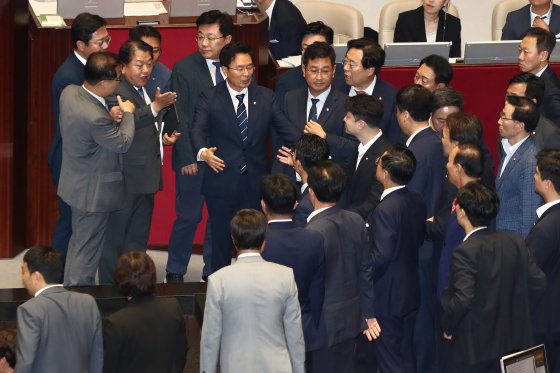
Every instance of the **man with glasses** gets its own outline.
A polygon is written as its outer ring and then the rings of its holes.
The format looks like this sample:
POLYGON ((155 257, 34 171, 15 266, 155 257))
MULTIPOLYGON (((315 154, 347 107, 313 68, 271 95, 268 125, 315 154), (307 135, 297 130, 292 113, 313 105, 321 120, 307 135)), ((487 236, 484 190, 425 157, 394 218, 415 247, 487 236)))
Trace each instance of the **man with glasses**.
POLYGON ((452 68, 447 59, 435 54, 434 55, 430 55, 421 60, 419 67, 416 72, 413 83, 420 85, 432 92, 437 89, 447 87, 452 79, 453 75, 452 68))
MULTIPOLYGON (((59 103, 61 94, 65 87, 72 84, 81 85, 84 81, 84 67, 89 56, 94 52, 106 50, 109 45, 111 38, 107 31, 105 20, 99 16, 88 13, 81 13, 73 20, 70 33, 73 51, 59 68, 54 75, 51 88, 52 100, 52 109, 54 117, 54 125, 53 138, 48 157, 48 162, 55 186, 58 186, 62 161, 62 140, 60 132, 59 118, 60 110, 59 103)), ((58 197, 59 217, 56 223, 52 244, 53 248, 60 252, 64 259, 67 253, 69 240, 72 233, 72 224, 71 209, 62 199, 58 197)))
MULTIPOLYGON (((197 34, 195 38, 198 47, 197 51, 177 62, 173 68, 171 79, 172 88, 177 94, 177 102, 175 106, 179 115, 177 129, 182 135, 174 145, 172 163, 176 178, 176 217, 169 240, 168 259, 166 269, 166 282, 182 282, 187 269, 192 251, 192 244, 197 226, 202 218, 204 198, 201 192, 202 179, 206 166, 202 164, 197 164, 196 155, 192 147, 191 129, 194 117, 196 103, 201 92, 208 90, 225 80, 220 68, 219 55, 223 47, 231 42, 234 27, 232 17, 226 13, 215 10, 211 10, 200 15, 196 20, 197 28, 197 34)), ((211 244, 211 226, 207 220, 204 242, 203 254, 205 263, 201 278, 206 279, 210 272, 211 244)))
POLYGON ((94 285, 96 272, 102 251, 107 224, 111 212, 122 208, 124 199, 124 186, 121 162, 121 154, 128 151, 133 141, 135 129, 134 112, 134 104, 117 96, 118 106, 123 113, 121 121, 118 125, 109 114, 105 98, 114 93, 120 81, 121 66, 117 55, 107 52, 96 52, 89 57, 85 67, 83 85, 70 85, 63 91, 60 101, 60 126, 63 143, 63 155, 58 194, 71 208, 72 220, 72 234, 69 244, 64 275, 64 286, 94 285))
POLYGON ((226 82, 202 93, 197 104, 192 133, 194 146, 198 161, 203 162, 209 167, 203 176, 202 191, 206 200, 212 232, 212 255, 211 264, 212 273, 230 264, 232 244, 229 228, 230 221, 237 209, 246 208, 260 209, 260 187, 261 177, 268 172, 267 147, 269 131, 272 126, 288 146, 293 146, 302 134, 285 116, 272 90, 251 83, 255 66, 253 62, 253 53, 249 46, 239 43, 233 43, 224 47, 220 54, 220 63, 222 71, 226 76, 226 82))

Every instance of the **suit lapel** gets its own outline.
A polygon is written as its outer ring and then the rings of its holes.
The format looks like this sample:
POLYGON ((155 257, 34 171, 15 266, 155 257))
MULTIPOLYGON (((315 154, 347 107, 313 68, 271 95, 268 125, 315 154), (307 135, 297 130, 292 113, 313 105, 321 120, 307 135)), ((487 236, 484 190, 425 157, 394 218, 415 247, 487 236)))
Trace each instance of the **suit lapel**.
POLYGON ((307 122, 308 117, 307 106, 308 94, 308 89, 306 88, 299 91, 296 103, 296 118, 301 118, 294 124, 303 132, 305 126, 307 122))
POLYGON ((261 122, 267 118, 267 116, 265 112, 266 108, 262 108, 260 104, 260 99, 257 94, 253 85, 248 86, 248 135, 247 144, 252 144, 254 138, 260 138, 258 132, 262 130, 261 122))
MULTIPOLYGON (((532 141, 531 137, 528 137, 523 143, 515 152, 509 160, 502 174, 498 179, 499 180, 508 176, 516 166, 521 158, 522 158, 524 153, 528 150, 529 146, 532 141)), ((500 171, 503 164, 503 159, 500 165, 500 171)), ((505 156, 504 159, 505 161, 505 156)))
POLYGON ((550 23, 551 27, 550 31, 555 35, 557 35, 560 31, 560 27, 557 27, 557 25, 560 25, 560 22, 556 22, 560 17, 560 7, 552 3, 552 7, 550 23))
MULTIPOLYGON (((223 117, 224 121, 219 121, 224 123, 226 127, 218 130, 231 131, 232 135, 237 139, 239 145, 243 148, 243 142, 241 138, 241 134, 239 130, 236 112, 234 108, 233 103, 226 84, 225 83, 217 86, 216 87, 217 92, 216 97, 216 102, 213 107, 214 111, 219 112, 216 116, 223 117)), ((249 137, 251 130, 249 122, 249 137)))
POLYGON ((200 70, 201 74, 199 76, 200 80, 202 84, 201 85, 204 89, 209 88, 214 86, 213 79, 212 81, 211 73, 206 62, 206 61, 202 55, 197 50, 196 55, 196 61, 200 70))
POLYGON ((137 108, 141 108, 147 105, 145 100, 141 97, 137 89, 128 81, 124 75, 121 76, 122 80, 120 84, 119 83, 118 91, 120 91, 134 103, 137 108))
POLYGON ((332 107, 336 104, 337 100, 335 96, 334 89, 331 84, 331 90, 328 95, 326 99, 318 119, 319 123, 321 123, 324 128, 325 124, 328 120, 330 116, 332 111, 332 107))

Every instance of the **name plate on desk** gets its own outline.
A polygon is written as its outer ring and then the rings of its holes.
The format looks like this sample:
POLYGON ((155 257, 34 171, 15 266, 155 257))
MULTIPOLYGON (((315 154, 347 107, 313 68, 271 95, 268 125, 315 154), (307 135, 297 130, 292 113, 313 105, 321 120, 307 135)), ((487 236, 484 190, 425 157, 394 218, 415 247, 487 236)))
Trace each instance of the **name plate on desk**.
POLYGON ((104 18, 122 18, 124 14, 124 0, 58 0, 57 9, 57 14, 66 19, 72 19, 82 12, 87 12, 98 15, 104 18))

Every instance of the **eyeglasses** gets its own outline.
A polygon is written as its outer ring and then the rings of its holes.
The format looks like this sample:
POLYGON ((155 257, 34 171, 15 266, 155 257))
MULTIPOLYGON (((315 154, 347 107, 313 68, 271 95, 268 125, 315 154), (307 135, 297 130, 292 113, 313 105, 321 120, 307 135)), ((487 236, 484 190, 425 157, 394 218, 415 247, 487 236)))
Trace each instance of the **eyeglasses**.
POLYGON ((312 75, 316 76, 320 74, 323 75, 328 75, 332 74, 332 69, 325 69, 321 70, 317 69, 306 69, 307 72, 312 75))
POLYGON ((107 36, 101 39, 94 41, 90 41, 94 44, 100 48, 102 48, 105 43, 107 46, 108 47, 111 41, 111 37, 112 36, 108 35, 107 36))
POLYGON ((255 67, 255 66, 251 64, 252 65, 242 66, 238 66, 234 68, 228 67, 226 67, 230 70, 236 71, 236 72, 240 74, 244 72, 245 71, 250 74, 254 71, 255 67))
POLYGON ((506 120, 516 121, 515 119, 506 117, 504 114, 500 114, 499 118, 503 121, 506 120))
POLYGON ((208 43, 213 43, 217 40, 223 38, 225 38, 225 36, 222 36, 218 37, 210 35, 208 36, 200 34, 200 35, 195 36, 195 41, 199 42, 203 42, 205 39, 208 40, 208 43))
POLYGON ((343 62, 343 66, 348 66, 351 70, 355 70, 359 68, 361 66, 351 61, 346 58, 341 62, 343 62))

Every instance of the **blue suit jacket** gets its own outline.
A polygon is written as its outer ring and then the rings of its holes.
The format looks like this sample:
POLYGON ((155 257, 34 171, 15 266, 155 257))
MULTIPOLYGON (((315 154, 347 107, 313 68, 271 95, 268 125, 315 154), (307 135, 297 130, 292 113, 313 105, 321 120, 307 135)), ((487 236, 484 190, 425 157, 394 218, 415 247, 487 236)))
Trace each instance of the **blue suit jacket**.
POLYGON ((456 212, 455 211, 449 216, 445 233, 444 244, 441 255, 439 265, 438 275, 437 292, 439 298, 442 295, 449 282, 450 270, 453 252, 458 245, 461 244, 465 236, 464 230, 458 223, 456 212))
POLYGON ((421 196, 405 187, 392 192, 383 199, 367 219, 367 227, 373 262, 373 278, 375 289, 376 315, 403 317, 420 307, 420 291, 418 279, 418 252, 424 241, 426 208, 421 196))
POLYGON ((204 175, 202 188, 204 196, 227 197, 234 197, 237 193, 237 186, 242 175, 240 170, 243 165, 247 165, 247 175, 253 191, 259 190, 261 177, 269 171, 267 155, 267 146, 271 125, 281 135, 285 143, 292 147, 301 135, 282 111, 273 92, 267 88, 255 85, 251 85, 248 89, 248 134, 247 145, 243 144, 233 103, 225 82, 201 94, 196 107, 192 133, 193 146, 196 155, 201 148, 217 147, 216 156, 222 159, 225 163, 225 169, 219 173, 209 170, 204 175))
POLYGON ((152 73, 148 82, 145 87, 150 97, 155 97, 156 89, 158 87, 160 87, 161 94, 170 91, 170 87, 171 71, 165 65, 158 61, 154 67, 152 73))
POLYGON ((307 187, 301 195, 298 201, 298 204, 294 212, 293 221, 296 225, 304 227, 307 225, 307 219, 309 215, 313 212, 313 207, 309 197, 309 191, 307 187))
POLYGON ((293 268, 295 280, 298 288, 298 296, 301 309, 303 330, 306 343, 306 350, 311 351, 318 348, 317 329, 323 304, 325 280, 325 257, 323 239, 319 233, 298 226, 292 222, 270 222, 267 228, 264 250, 262 256, 265 260, 293 268))
MULTIPOLYGON (((521 40, 525 32, 531 27, 530 4, 529 4, 517 10, 508 13, 505 24, 502 30, 501 40, 521 40)), ((555 36, 560 32, 560 6, 553 4, 549 25, 550 30, 555 36)))
POLYGON ((500 199, 500 208, 496 220, 496 229, 502 231, 516 232, 525 238, 533 226, 537 218, 536 213, 536 209, 542 205, 542 200, 539 195, 535 193, 534 175, 536 167, 536 160, 535 156, 537 151, 532 138, 528 137, 520 146, 510 159, 503 173, 500 175, 503 163, 503 159, 501 159, 496 180, 496 189, 500 199))
POLYGON ((59 122, 60 108, 59 103, 61 94, 65 87, 69 85, 82 85, 84 81, 84 66, 81 61, 77 58, 73 51, 58 69, 53 77, 51 89, 52 99, 52 109, 54 117, 54 128, 53 137, 48 156, 48 163, 51 169, 53 179, 56 185, 58 185, 62 162, 62 141, 59 122))
POLYGON ((304 30, 307 24, 300 11, 293 3, 288 0, 276 0, 272 13, 269 30, 269 48, 272 54, 275 59, 281 59, 288 56, 296 56, 301 54, 301 34, 304 30))

